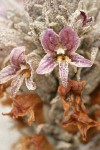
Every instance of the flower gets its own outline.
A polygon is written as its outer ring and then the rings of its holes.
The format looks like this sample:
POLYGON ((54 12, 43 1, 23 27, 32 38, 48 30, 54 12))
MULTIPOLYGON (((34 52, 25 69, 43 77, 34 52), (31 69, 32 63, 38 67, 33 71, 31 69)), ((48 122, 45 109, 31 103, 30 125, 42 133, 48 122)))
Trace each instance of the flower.
POLYGON ((70 115, 69 119, 62 124, 62 125, 64 128, 68 126, 69 125, 73 124, 77 126, 79 129, 82 135, 83 140, 85 141, 87 137, 87 132, 90 128, 98 126, 100 126, 100 122, 95 121, 90 118, 89 118, 87 114, 80 111, 81 112, 75 112, 71 115, 70 115))
POLYGON ((16 95, 17 96, 13 99, 11 100, 13 100, 12 107, 11 111, 7 113, 3 113, 3 115, 8 115, 15 119, 21 116, 21 117, 24 116, 28 115, 29 119, 28 117, 28 124, 31 125, 33 121, 37 121, 35 122, 39 123, 43 122, 44 118, 43 117, 43 104, 40 97, 37 94, 33 93, 22 93, 24 94, 16 95), (37 109, 39 112, 42 111, 40 112, 42 113, 37 113, 37 109))
POLYGON ((64 116, 67 116, 67 121, 66 121, 62 123, 62 127, 67 128, 69 125, 73 124, 77 126, 80 131, 82 135, 83 140, 86 140, 87 134, 87 132, 91 127, 100 126, 100 122, 95 121, 88 117, 86 108, 85 107, 83 103, 81 94, 82 94, 83 89, 85 86, 85 81, 77 81, 69 80, 68 85, 66 88, 62 86, 59 86, 58 91, 60 98, 61 96, 64 112, 64 116), (72 114, 69 114, 70 107, 71 107, 73 111, 72 114))
POLYGON ((41 40, 41 43, 45 52, 47 53, 40 62, 40 63, 36 71, 39 74, 44 74, 49 73, 54 70, 54 69, 58 64, 59 66, 59 73, 63 86, 65 86, 67 85, 68 75, 68 64, 75 65, 73 66, 80 67, 90 67, 92 66, 92 62, 90 60, 86 59, 82 56, 74 52, 78 49, 79 41, 80 41, 78 36, 76 32, 69 26, 65 26, 60 32, 58 36, 52 29, 47 29, 43 34, 40 40, 41 40))
POLYGON ((35 67, 33 66, 36 66, 32 63, 35 63, 33 58, 30 57, 34 56, 35 58, 36 54, 35 53, 31 53, 27 55, 25 55, 25 47, 23 46, 15 48, 11 51, 10 58, 10 65, 9 65, 1 70, 0 73, 0 84, 2 84, 7 82, 11 80, 12 80, 11 85, 11 96, 14 97, 19 90, 25 78, 25 81, 26 85, 29 90, 35 90, 36 86, 35 82, 33 82, 33 76, 35 67))

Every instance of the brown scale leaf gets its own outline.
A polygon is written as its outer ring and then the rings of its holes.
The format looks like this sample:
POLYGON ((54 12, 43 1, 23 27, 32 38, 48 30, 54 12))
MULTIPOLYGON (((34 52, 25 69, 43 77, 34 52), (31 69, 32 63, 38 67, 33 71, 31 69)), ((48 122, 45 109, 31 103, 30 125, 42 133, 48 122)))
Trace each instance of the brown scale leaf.
POLYGON ((40 97, 37 94, 33 93, 24 93, 19 95, 18 95, 13 99, 12 99, 13 101, 12 106, 12 110, 8 113, 3 113, 3 115, 7 115, 11 116, 11 117, 16 119, 17 118, 20 116, 24 116, 28 115, 29 116, 28 120, 28 124, 31 125, 33 121, 36 121, 38 123, 44 122, 43 111, 43 104, 40 97), (38 110, 38 114, 37 112, 38 110))
POLYGON ((76 81, 70 80, 68 83, 67 87, 66 88, 62 86, 59 86, 58 91, 59 95, 62 99, 62 103, 64 111, 64 115, 67 116, 67 121, 66 121, 61 125, 65 128, 68 127, 70 125, 76 125, 80 131, 82 135, 83 140, 86 140, 87 136, 87 132, 91 127, 100 126, 100 122, 95 121, 88 117, 86 108, 85 107, 82 100, 81 95, 83 90, 85 86, 85 81, 76 81), (73 112, 73 113, 69 115, 69 111, 70 107, 72 108, 73 112))

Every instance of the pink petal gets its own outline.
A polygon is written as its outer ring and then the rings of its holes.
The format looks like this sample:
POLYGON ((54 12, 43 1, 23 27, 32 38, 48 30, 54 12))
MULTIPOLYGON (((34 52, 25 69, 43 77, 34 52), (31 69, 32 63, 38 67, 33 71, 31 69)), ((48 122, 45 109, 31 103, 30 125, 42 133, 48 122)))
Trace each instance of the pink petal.
POLYGON ((25 47, 23 46, 15 48, 11 51, 10 57, 10 61, 12 65, 18 66, 23 63, 25 62, 25 47))
POLYGON ((46 53, 50 52, 54 52, 56 47, 58 43, 58 35, 52 30, 54 29, 47 29, 43 34, 40 40, 41 40, 41 43, 46 53))
POLYGON ((75 54, 71 56, 72 62, 70 62, 70 64, 75 65, 77 67, 91 67, 93 63, 89 60, 80 55, 75 53, 75 54))
POLYGON ((59 73, 63 86, 67 87, 65 86, 67 86, 68 76, 68 63, 65 61, 61 61, 63 62, 59 62, 59 73))
POLYGON ((31 90, 35 90, 36 88, 36 86, 35 81, 34 83, 32 77, 28 78, 25 78, 25 82, 28 89, 31 90))
POLYGON ((8 65, 10 66, 8 66, 4 68, 0 71, 0 84, 1 84, 5 83, 9 81, 13 78, 14 78, 15 75, 17 70, 16 67, 12 66, 8 65))
POLYGON ((14 79, 11 84, 11 97, 15 97, 21 86, 24 80, 24 78, 22 74, 18 74, 14 79))
POLYGON ((65 46, 67 51, 70 53, 74 52, 78 47, 79 45, 79 40, 80 42, 78 35, 77 34, 71 27, 67 26, 65 27, 61 30, 59 34, 60 42, 61 42, 63 46, 65 46))
POLYGON ((42 60, 41 60, 39 65, 36 71, 38 74, 43 74, 50 73, 52 70, 53 72, 53 70, 56 66, 56 62, 55 58, 54 58, 50 55, 48 54, 44 56, 42 60))

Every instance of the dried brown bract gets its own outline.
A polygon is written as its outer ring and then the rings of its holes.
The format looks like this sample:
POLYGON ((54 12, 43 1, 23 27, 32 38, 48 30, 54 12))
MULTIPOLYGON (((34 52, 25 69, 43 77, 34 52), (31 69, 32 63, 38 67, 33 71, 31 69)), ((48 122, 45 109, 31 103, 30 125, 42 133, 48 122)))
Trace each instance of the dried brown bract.
POLYGON ((42 134, 36 134, 33 136, 27 136, 20 138, 20 140, 15 144, 14 144, 12 148, 15 150, 54 150, 54 149, 48 141, 46 137, 42 134))
POLYGON ((50 144, 45 136, 41 134, 37 134, 33 136, 32 141, 34 145, 35 149, 36 150, 54 150, 54 149, 50 144))
POLYGON ((84 112, 86 112, 86 110, 83 104, 81 96, 82 92, 83 89, 85 85, 85 81, 77 81, 69 80, 68 84, 66 88, 62 86, 59 86, 58 91, 59 95, 62 99, 63 107, 65 111, 64 114, 67 115, 68 115, 69 108, 72 107, 75 109, 77 110, 75 111, 82 110, 84 112))
POLYGON ((12 146, 12 150, 14 149, 15 150, 31 150, 31 147, 33 150, 32 137, 30 136, 26 136, 21 138, 20 138, 17 143, 16 143, 12 146))
POLYGON ((100 122, 95 121, 88 117, 86 108, 85 107, 83 103, 81 93, 82 95, 82 91, 85 85, 85 81, 74 81, 70 80, 68 83, 68 84, 67 88, 63 87, 64 86, 59 86, 58 91, 59 94, 62 99, 63 106, 64 110, 64 115, 68 117, 67 119, 69 119, 63 123, 62 126, 66 128, 68 125, 73 124, 77 126, 80 131, 82 135, 83 140, 86 140, 87 136, 87 132, 89 128, 96 126, 99 126, 100 124, 100 122), (69 115, 69 111, 70 107, 71 107, 73 111, 72 114, 69 115))
POLYGON ((17 117, 22 116, 29 115, 28 122, 29 125, 31 125, 33 121, 39 122, 38 123, 43 121, 43 116, 42 111, 43 113, 42 107, 43 109, 43 104, 40 97, 37 94, 33 93, 25 93, 23 94, 18 95, 13 99, 11 100, 13 100, 12 109, 9 113, 4 113, 4 115, 9 115, 13 118, 19 118, 17 117), (40 113, 40 114, 38 113, 37 115, 37 111, 41 112, 40 113), (41 117, 38 117, 38 115, 41 115, 41 117))
POLYGON ((80 111, 81 112, 74 113, 71 115, 70 116, 67 122, 66 120, 62 125, 64 126, 62 127, 66 127, 71 124, 75 124, 79 129, 82 135, 83 140, 86 140, 87 136, 87 131, 92 127, 99 126, 100 124, 100 122, 95 121, 90 118, 89 118, 87 114, 80 111))

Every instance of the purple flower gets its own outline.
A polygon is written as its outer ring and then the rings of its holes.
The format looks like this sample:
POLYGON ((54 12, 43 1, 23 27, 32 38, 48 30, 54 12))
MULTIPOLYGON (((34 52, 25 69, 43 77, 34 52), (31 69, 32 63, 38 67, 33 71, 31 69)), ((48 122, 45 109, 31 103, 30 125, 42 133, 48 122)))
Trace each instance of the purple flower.
POLYGON ((90 67, 92 66, 92 62, 90 60, 86 59, 82 56, 74 52, 77 50, 79 43, 79 38, 77 34, 71 27, 67 26, 60 31, 59 35, 58 35, 51 29, 47 29, 43 34, 41 38, 41 43, 43 47, 45 52, 47 53, 40 62, 40 63, 36 71, 39 74, 43 74, 50 73, 58 64, 59 66, 59 74, 63 85, 65 86, 67 85, 68 75, 68 64, 75 65, 73 66, 80 67, 90 67))
POLYGON ((10 57, 10 65, 4 68, 0 71, 0 84, 6 83, 7 82, 11 80, 12 79, 13 79, 11 83, 11 96, 14 97, 19 90, 25 78, 25 81, 26 85, 29 90, 34 90, 36 87, 35 83, 33 81, 33 72, 34 68, 32 71, 32 61, 31 59, 27 61, 27 60, 29 56, 30 55, 25 55, 25 47, 23 46, 21 47, 14 48, 11 52, 10 57))

